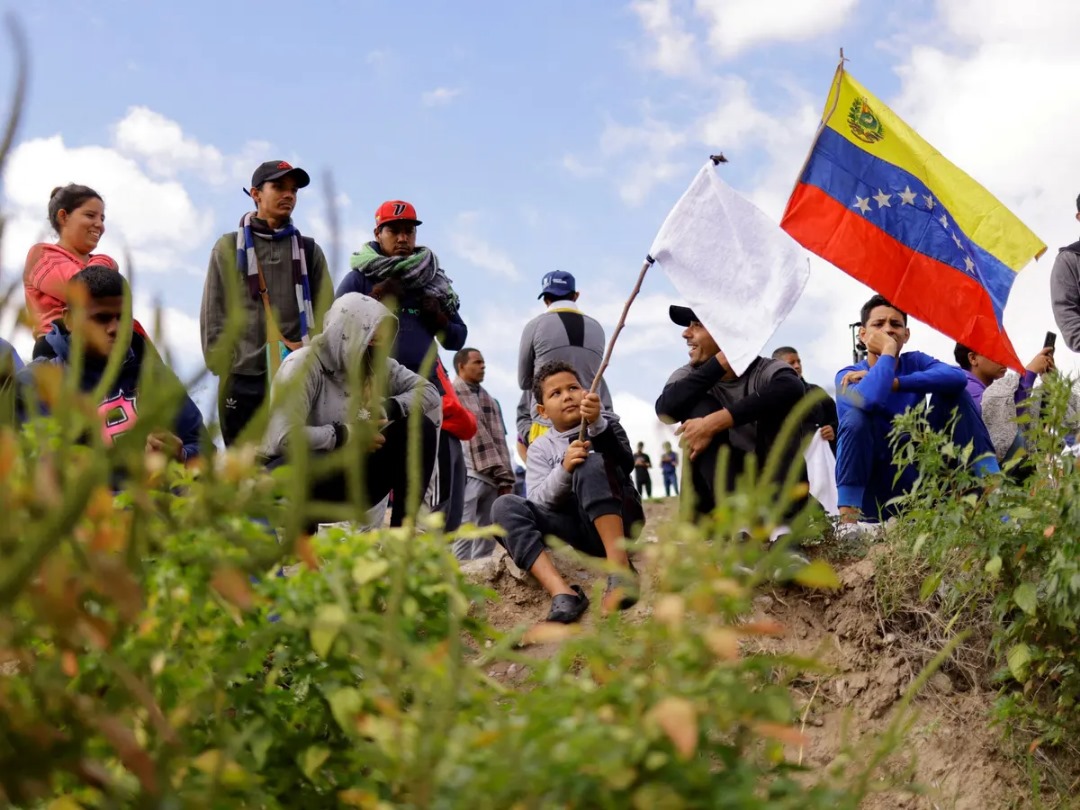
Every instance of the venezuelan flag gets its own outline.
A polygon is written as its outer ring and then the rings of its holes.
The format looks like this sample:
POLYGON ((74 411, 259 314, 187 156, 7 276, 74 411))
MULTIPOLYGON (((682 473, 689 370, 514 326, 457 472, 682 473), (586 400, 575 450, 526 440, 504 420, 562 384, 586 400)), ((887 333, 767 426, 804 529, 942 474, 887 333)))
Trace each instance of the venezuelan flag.
POLYGON ((781 227, 810 250, 882 294, 902 310, 997 362, 1021 371, 1023 366, 1003 328, 1003 312, 1017 271, 1045 251, 1046 245, 982 186, 950 162, 845 71, 839 67, 811 153, 786 208, 781 227))

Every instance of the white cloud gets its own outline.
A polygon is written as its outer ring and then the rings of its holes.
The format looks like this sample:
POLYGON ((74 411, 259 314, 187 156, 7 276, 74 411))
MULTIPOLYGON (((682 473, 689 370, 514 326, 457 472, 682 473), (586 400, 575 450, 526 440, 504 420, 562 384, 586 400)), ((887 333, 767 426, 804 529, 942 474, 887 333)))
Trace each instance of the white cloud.
POLYGON ((572 176, 580 179, 594 177, 601 174, 602 170, 599 166, 585 164, 578 158, 571 154, 566 154, 559 163, 565 171, 572 176))
POLYGON ((631 5, 631 9, 638 17, 651 42, 644 50, 645 62, 668 76, 686 76, 698 74, 701 68, 697 50, 697 43, 694 35, 687 31, 683 20, 674 12, 672 0, 635 0, 631 5))
POLYGON ((423 105, 429 107, 449 105, 454 99, 460 95, 462 91, 460 88, 440 87, 423 93, 421 97, 421 101, 423 105))
MULTIPOLYGON (((809 40, 840 27, 857 5, 858 0, 817 0, 810 2, 803 0, 772 0, 765 2, 758 0, 695 0, 695 10, 709 25, 708 42, 716 54, 723 59, 729 59, 756 46, 772 42, 799 42, 809 40)), ((980 11, 978 16, 981 20, 984 13, 980 11)))
POLYGON ((513 260, 507 253, 491 244, 478 234, 479 212, 470 211, 460 213, 456 219, 454 228, 450 235, 450 246, 454 253, 476 268, 513 280, 519 279, 519 273, 513 260))
POLYGON ((129 109, 125 117, 113 127, 114 144, 121 153, 142 160, 149 172, 160 177, 173 178, 181 171, 196 170, 203 179, 212 182, 222 182, 226 176, 224 169, 224 156, 217 148, 199 143, 196 139, 184 134, 178 123, 144 106, 137 106, 129 109))
POLYGON ((645 200, 655 187, 679 175, 682 171, 682 166, 672 158, 672 153, 687 142, 687 133, 647 115, 640 125, 625 125, 609 121, 600 137, 600 150, 605 159, 618 161, 625 168, 617 174, 617 190, 622 200, 629 205, 639 205, 645 200))
MULTIPOLYGON (((811 3, 804 0, 694 0, 692 12, 684 15, 679 13, 677 0, 634 0, 629 7, 636 15, 649 41, 644 50, 644 62, 667 76, 707 78, 707 73, 703 70, 700 42, 693 32, 704 24, 707 30, 705 38, 714 59, 720 61, 729 60, 755 47, 776 42, 801 42, 814 39, 844 25, 860 0, 819 0, 811 3)), ((971 0, 956 5, 971 6, 969 20, 982 20, 985 13, 971 0)), ((1020 17, 1031 16, 1017 8, 1015 15, 1020 17)))
POLYGON ((114 149, 100 146, 67 147, 60 135, 23 142, 14 150, 5 169, 4 181, 10 229, 5 235, 2 266, 20 266, 27 246, 37 241, 44 229, 45 212, 52 187, 76 181, 94 187, 106 201, 106 232, 99 250, 122 261, 128 251, 139 270, 162 271, 185 266, 180 258, 197 245, 203 251, 213 237, 213 212, 196 207, 186 189, 179 181, 156 179, 148 175, 136 160, 114 149))

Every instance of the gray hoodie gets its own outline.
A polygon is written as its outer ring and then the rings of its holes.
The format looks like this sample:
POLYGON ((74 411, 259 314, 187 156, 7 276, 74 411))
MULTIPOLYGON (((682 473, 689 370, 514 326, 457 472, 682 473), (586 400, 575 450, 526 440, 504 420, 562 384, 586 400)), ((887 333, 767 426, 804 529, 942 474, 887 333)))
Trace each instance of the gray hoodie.
MULTIPOLYGON (((335 448, 335 423, 348 425, 362 418, 360 414, 350 413, 349 367, 359 363, 383 319, 392 319, 396 330, 396 319, 382 303, 359 293, 348 293, 337 299, 326 314, 323 332, 312 340, 310 345, 292 352, 283 362, 272 383, 271 400, 273 404, 268 428, 261 450, 265 456, 274 457, 283 453, 291 424, 304 423, 309 447, 316 451, 329 451, 335 448), (285 402, 277 402, 284 395, 285 402)), ((437 424, 441 424, 441 398, 433 384, 387 357, 386 409, 407 417, 417 397, 425 415, 437 424)))

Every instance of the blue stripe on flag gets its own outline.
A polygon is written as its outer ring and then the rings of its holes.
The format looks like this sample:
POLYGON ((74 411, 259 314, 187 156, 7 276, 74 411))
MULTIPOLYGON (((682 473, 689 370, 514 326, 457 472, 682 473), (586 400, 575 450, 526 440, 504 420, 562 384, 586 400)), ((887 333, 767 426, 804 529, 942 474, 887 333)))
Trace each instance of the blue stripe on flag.
POLYGON ((826 126, 818 138, 801 182, 816 186, 855 213, 864 217, 893 239, 978 281, 989 294, 999 325, 1016 273, 1001 261, 967 237, 931 190, 920 180, 908 172, 860 149, 826 126))

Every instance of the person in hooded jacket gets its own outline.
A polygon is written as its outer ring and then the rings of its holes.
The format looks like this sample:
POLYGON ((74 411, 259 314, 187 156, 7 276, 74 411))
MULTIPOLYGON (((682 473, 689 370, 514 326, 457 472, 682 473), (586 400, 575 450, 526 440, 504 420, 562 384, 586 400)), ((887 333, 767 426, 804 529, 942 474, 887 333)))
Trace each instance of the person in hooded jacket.
MULTIPOLYGON (((85 349, 79 386, 82 392, 92 392, 100 381, 118 338, 124 304, 126 281, 114 268, 102 265, 92 265, 72 276, 69 289, 80 285, 86 292, 85 311, 81 317, 76 317, 69 305, 65 304, 61 319, 54 321, 48 333, 41 339, 48 344, 49 356, 41 357, 25 367, 16 376, 18 396, 17 409, 21 422, 31 418, 29 390, 36 389, 36 379, 41 368, 52 365, 68 370, 72 352, 73 329, 82 333, 85 349)), ((130 344, 116 379, 98 407, 105 443, 109 445, 123 441, 126 434, 131 433, 139 420, 140 382, 171 385, 181 392, 180 406, 171 430, 154 429, 146 437, 146 451, 162 452, 169 458, 184 462, 190 461, 202 454, 204 435, 202 414, 147 339, 133 330, 130 344), (153 364, 150 374, 144 373, 144 365, 153 364)), ((48 404, 35 396, 38 414, 49 414, 48 404)))
MULTIPOLYGON (((368 506, 379 502, 392 490, 395 494, 390 525, 401 526, 411 499, 408 470, 408 420, 414 409, 421 408, 421 469, 420 496, 426 488, 435 462, 437 429, 441 421, 441 399, 435 385, 386 355, 397 333, 397 319, 381 302, 357 292, 339 296, 326 315, 323 332, 285 358, 272 383, 270 422, 260 450, 271 468, 284 463, 290 453, 289 440, 296 425, 302 425, 309 453, 321 456, 330 454, 353 441, 370 441, 364 460, 363 482, 368 506), (380 379, 385 373, 385 391, 380 390, 380 379), (383 356, 384 369, 377 368, 378 357, 383 356)), ((318 502, 345 503, 349 497, 345 470, 340 469, 312 480, 311 499, 318 502)))

